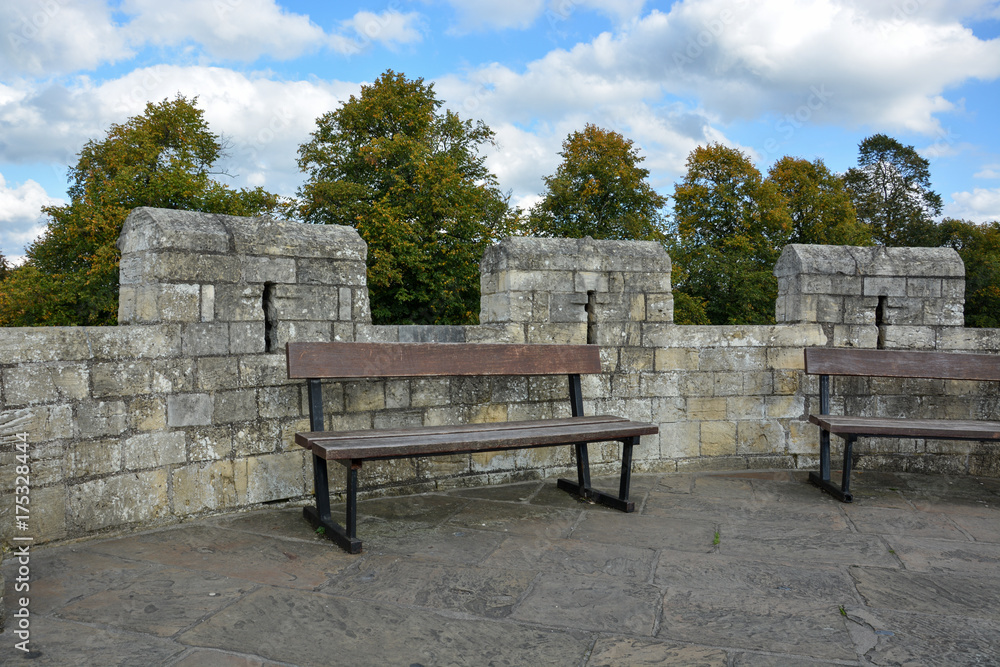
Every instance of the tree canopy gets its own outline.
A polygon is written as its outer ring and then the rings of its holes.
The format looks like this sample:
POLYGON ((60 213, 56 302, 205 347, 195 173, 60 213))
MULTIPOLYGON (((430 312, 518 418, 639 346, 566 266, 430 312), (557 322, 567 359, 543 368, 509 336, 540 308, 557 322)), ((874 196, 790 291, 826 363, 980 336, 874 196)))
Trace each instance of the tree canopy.
POLYGON ((669 247, 672 259, 677 265, 674 275, 675 303, 678 293, 685 295, 681 304, 690 311, 675 321, 691 323, 708 320, 711 324, 756 324, 773 322, 777 285, 771 271, 783 247, 792 236, 792 221, 784 197, 775 183, 764 180, 747 155, 738 150, 716 143, 693 150, 687 161, 688 170, 683 181, 675 186, 674 205, 676 235, 669 247))
POLYGON ((587 236, 597 239, 665 240, 665 226, 662 211, 667 199, 656 192, 647 182, 649 171, 638 166, 644 159, 634 147, 632 141, 615 132, 587 124, 584 130, 571 133, 563 143, 562 162, 554 175, 545 178, 546 192, 543 198, 530 212, 528 225, 534 233, 544 236, 579 238, 587 236))
POLYGON ((496 178, 487 168, 480 148, 494 143, 494 132, 481 121, 461 120, 453 111, 442 111, 432 85, 389 70, 335 110, 320 116, 310 140, 300 146, 298 165, 308 178, 299 191, 301 217, 308 222, 354 226, 368 245, 368 279, 373 320, 377 323, 459 324, 476 322, 479 310, 479 261, 486 247, 508 231, 514 221, 506 197, 499 189, 496 178))
POLYGON ((876 134, 865 139, 859 146, 859 165, 846 172, 844 179, 860 221, 870 226, 874 242, 891 246, 933 246, 936 235, 934 217, 940 214, 942 206, 941 196, 930 189, 929 161, 919 155, 912 146, 905 146, 896 140, 883 134, 876 134))
POLYGON ((209 130, 195 101, 180 97, 146 105, 144 113, 110 127, 104 139, 87 141, 75 166, 69 169, 69 204, 42 208, 50 219, 43 236, 28 247, 26 264, 9 272, 0 295, 0 324, 11 326, 55 325, 103 325, 116 323, 118 306, 118 265, 120 257, 117 241, 126 217, 133 208, 145 206, 241 215, 257 215, 279 209, 281 199, 259 188, 234 190, 212 179, 211 169, 223 154, 219 138, 209 130))

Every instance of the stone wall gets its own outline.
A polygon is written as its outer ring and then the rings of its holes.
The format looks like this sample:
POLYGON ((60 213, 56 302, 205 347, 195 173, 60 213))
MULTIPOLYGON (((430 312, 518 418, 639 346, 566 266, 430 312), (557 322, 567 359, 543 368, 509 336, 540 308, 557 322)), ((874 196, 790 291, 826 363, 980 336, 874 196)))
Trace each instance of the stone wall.
MULTIPOLYGON (((304 501, 312 491, 307 454, 291 442, 295 432, 308 429, 303 383, 287 381, 283 348, 288 340, 586 343, 600 345, 603 371, 584 379, 585 410, 657 422, 661 434, 644 437, 634 456, 637 471, 719 468, 810 468, 816 465, 819 433, 804 420, 816 404, 817 382, 802 375, 803 346, 845 345, 997 351, 997 331, 962 328, 963 267, 951 250, 788 246, 776 269, 780 287, 776 326, 689 327, 673 325, 669 257, 654 243, 553 239, 509 239, 488 250, 482 262, 481 324, 460 327, 372 326, 365 277, 366 248, 353 229, 152 209, 136 209, 121 235, 121 302, 118 327, 0 329, 0 432, 28 432, 32 441, 30 533, 40 542, 176 521, 186 517, 286 500, 304 501)), ((516 378, 380 380, 330 383, 325 392, 327 428, 364 428, 568 416, 566 378, 516 378)), ((383 462, 362 468, 361 486, 370 495, 509 481, 562 474, 573 466, 568 447, 383 462)), ((974 417, 991 413, 995 394, 975 383, 935 383, 902 387, 859 383, 843 386, 850 399, 866 410, 872 391, 925 412, 954 414, 963 404, 974 417)), ((972 443, 874 443, 861 464, 997 474, 996 456, 972 443)), ((14 452, 7 438, 0 449, 0 537, 12 538, 14 452)), ((599 472, 616 469, 618 445, 594 446, 591 457, 599 472)))

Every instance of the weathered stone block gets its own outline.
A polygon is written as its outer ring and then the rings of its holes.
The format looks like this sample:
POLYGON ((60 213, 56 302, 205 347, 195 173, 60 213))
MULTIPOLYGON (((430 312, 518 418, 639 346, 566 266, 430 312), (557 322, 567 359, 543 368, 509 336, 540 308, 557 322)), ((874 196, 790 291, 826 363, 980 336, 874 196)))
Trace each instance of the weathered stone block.
POLYGON ((263 297, 264 289, 261 284, 243 285, 239 284, 227 285, 216 285, 214 300, 214 320, 222 322, 250 322, 259 321, 263 323, 264 317, 263 297))
POLYGON ((218 460, 231 457, 233 450, 231 426, 222 426, 186 429, 186 435, 188 446, 188 460, 192 462, 218 460))
POLYGON ((219 461, 195 464, 175 469, 172 473, 173 500, 173 513, 182 517, 203 512, 235 507, 246 503, 248 478, 245 472, 237 476, 236 467, 246 468, 246 459, 234 461, 219 461))
POLYGON ((67 477, 70 479, 108 474, 120 471, 122 462, 122 444, 120 439, 111 439, 107 440, 97 440, 79 441, 68 444, 66 451, 67 477))
POLYGON ((240 383, 237 358, 230 356, 224 357, 204 357, 196 359, 197 377, 197 389, 205 391, 209 391, 221 389, 232 389, 238 387, 240 383))
POLYGON ((171 427, 198 426, 207 426, 212 424, 212 418, 214 410, 214 403, 213 398, 210 394, 200 393, 171 395, 167 399, 167 424, 171 427))
POLYGON ((182 333, 182 351, 185 356, 197 356, 226 355, 229 350, 229 324, 224 322, 213 322, 211 323, 193 323, 185 326, 182 333))
POLYGON ((297 283, 296 260, 291 257, 259 256, 243 256, 242 261, 242 282, 257 284, 270 283, 297 283))
POLYGON ((229 391, 220 391, 215 393, 212 423, 217 424, 223 424, 256 419, 258 416, 257 389, 240 389, 229 391))
POLYGON ((122 450, 125 470, 134 470, 156 468, 186 461, 185 434, 179 431, 171 432, 157 432, 140 434, 125 439, 122 450))
POLYGON ((283 449, 281 445, 281 430, 279 424, 273 420, 249 422, 233 425, 233 447, 235 456, 239 457, 252 454, 275 452, 283 449))
POLYGON ((273 310, 273 317, 280 321, 318 321, 329 322, 339 319, 339 288, 325 285, 295 285, 277 284, 272 286, 268 308, 273 310))
POLYGON ((46 363, 42 364, 26 364, 2 369, 5 405, 10 407, 45 403, 60 403, 87 398, 89 390, 89 370, 85 364, 75 363, 46 363))
POLYGON ((230 341, 229 353, 233 355, 254 354, 264 353, 266 349, 265 324, 262 320, 252 322, 231 322, 229 326, 230 341))
POLYGON ((118 475, 72 485, 68 489, 65 507, 69 529, 88 533, 110 527, 145 524, 168 515, 168 475, 165 469, 118 475))
POLYGON ((124 402, 120 400, 112 401, 82 401, 76 407, 76 435, 82 439, 107 437, 120 435, 126 429, 126 407, 124 402))
POLYGON ((385 408, 385 383, 378 381, 346 382, 344 387, 345 409, 349 412, 356 412, 380 410, 385 408))
MULTIPOLYGON (((304 472, 305 450, 247 457, 246 461, 247 489, 247 502, 252 504, 298 497, 307 492, 304 472)), ((236 472, 238 477, 240 473, 238 466, 236 472)))

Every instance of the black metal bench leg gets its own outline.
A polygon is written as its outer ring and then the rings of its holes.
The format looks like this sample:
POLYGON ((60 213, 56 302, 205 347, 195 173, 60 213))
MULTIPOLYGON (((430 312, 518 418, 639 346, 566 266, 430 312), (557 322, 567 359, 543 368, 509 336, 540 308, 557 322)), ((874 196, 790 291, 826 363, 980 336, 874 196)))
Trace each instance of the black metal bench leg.
POLYGON ((323 534, 349 553, 354 554, 361 552, 362 544, 356 537, 356 506, 357 470, 354 465, 348 466, 346 529, 332 519, 330 507, 328 475, 328 464, 326 460, 314 455, 313 462, 315 493, 315 506, 303 507, 303 517, 316 529, 323 528, 323 534))
POLYGON ((628 500, 628 489, 630 482, 632 451, 633 446, 638 440, 637 436, 623 441, 622 474, 618 497, 592 488, 590 482, 589 461, 587 455, 587 445, 576 445, 577 450, 578 482, 565 479, 557 479, 557 488, 600 504, 626 512, 634 512, 634 503, 628 500))
POLYGON ((852 449, 856 436, 845 436, 844 461, 841 486, 839 487, 832 482, 831 477, 830 448, 830 432, 821 429, 820 456, 820 473, 810 472, 809 477, 810 482, 824 490, 843 502, 849 503, 853 501, 853 497, 850 491, 850 477, 852 458, 852 449))

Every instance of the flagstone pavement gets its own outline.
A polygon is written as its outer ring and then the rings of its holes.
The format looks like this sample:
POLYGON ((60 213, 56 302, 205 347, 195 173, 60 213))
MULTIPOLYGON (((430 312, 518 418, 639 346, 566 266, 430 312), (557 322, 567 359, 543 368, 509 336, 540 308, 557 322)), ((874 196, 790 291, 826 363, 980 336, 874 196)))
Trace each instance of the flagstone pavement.
POLYGON ((31 557, 29 653, 19 650, 11 626, 16 562, 6 559, 8 629, 0 635, 0 665, 120 665, 189 667, 517 665, 698 665, 736 667, 851 665, 1000 665, 1000 480, 975 477, 855 472, 855 503, 842 504, 809 484, 800 470, 634 475, 632 495, 637 512, 629 514, 578 501, 547 480, 360 501, 361 555, 349 555, 310 529, 296 506, 210 517, 163 528, 34 548, 31 557))

